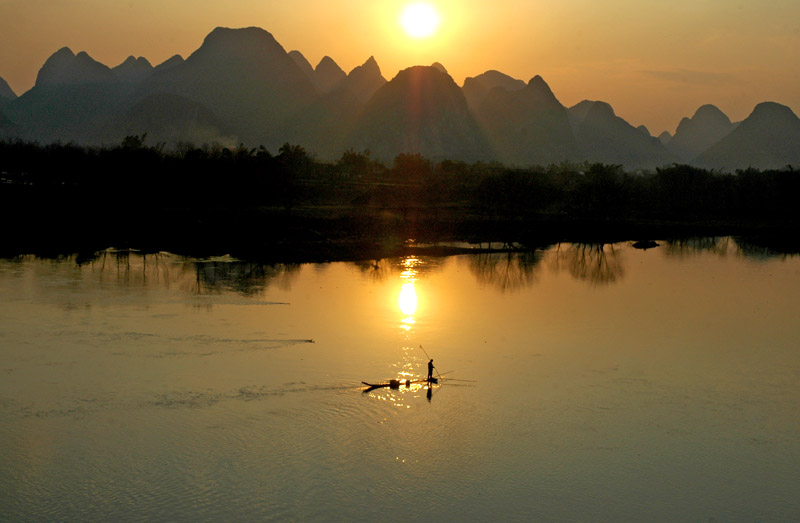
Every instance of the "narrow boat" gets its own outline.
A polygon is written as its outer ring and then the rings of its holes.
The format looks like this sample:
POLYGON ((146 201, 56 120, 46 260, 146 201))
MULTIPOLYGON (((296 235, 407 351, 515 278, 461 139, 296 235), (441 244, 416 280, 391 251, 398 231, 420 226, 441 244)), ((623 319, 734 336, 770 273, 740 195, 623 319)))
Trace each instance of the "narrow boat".
POLYGON ((363 381, 361 383, 369 388, 365 390, 373 390, 379 388, 384 388, 399 389, 401 386, 408 387, 412 384, 421 383, 438 384, 438 378, 433 377, 429 379, 408 380, 410 379, 392 379, 387 382, 377 383, 371 383, 363 381))

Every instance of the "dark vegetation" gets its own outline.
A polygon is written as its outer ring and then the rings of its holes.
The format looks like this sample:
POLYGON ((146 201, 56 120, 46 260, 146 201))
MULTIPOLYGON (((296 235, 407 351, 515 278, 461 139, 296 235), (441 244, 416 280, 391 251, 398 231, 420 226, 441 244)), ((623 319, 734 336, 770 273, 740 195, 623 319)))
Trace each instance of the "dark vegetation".
POLYGON ((171 151, 147 144, 145 136, 129 136, 117 147, 87 148, 69 144, 42 145, 22 142, 0 142, 0 217, 4 226, 1 255, 89 251, 110 246, 201 255, 227 253, 243 257, 294 261, 368 258, 393 253, 411 238, 420 244, 453 241, 496 241, 533 246, 562 241, 599 242, 714 235, 743 235, 764 243, 783 242, 788 249, 795 249, 800 213, 800 172, 791 169, 768 171, 744 170, 729 174, 682 165, 667 166, 652 172, 625 173, 620 166, 601 164, 566 164, 518 169, 492 163, 432 162, 419 155, 398 155, 391 166, 373 160, 369 152, 345 151, 336 163, 319 163, 300 146, 287 144, 274 154, 264 149, 183 146, 171 151))

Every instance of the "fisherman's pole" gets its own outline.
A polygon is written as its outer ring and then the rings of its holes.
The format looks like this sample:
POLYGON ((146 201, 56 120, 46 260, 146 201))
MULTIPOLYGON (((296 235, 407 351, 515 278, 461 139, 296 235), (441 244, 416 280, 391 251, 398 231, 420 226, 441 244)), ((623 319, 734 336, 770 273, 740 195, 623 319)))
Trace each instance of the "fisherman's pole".
MULTIPOLYGON (((427 353, 422 345, 420 343, 420 348, 429 360, 431 360, 430 356, 427 353)), ((441 379, 442 378, 438 371, 438 368, 434 367, 434 368, 436 371, 436 372, 438 379, 441 379)))

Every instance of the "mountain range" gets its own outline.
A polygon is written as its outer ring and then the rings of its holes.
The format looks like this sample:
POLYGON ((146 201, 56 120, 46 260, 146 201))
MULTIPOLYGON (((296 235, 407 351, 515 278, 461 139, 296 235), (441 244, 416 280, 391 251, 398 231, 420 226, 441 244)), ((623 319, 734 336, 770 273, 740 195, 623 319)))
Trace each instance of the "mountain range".
POLYGON ((254 27, 241 29, 215 28, 186 60, 177 55, 154 67, 145 57, 131 57, 111 68, 80 52, 76 54, 66 47, 55 52, 41 67, 34 86, 18 97, 0 77, 0 137, 50 142, 67 141, 90 145, 119 143, 125 136, 147 134, 150 142, 264 146, 275 152, 284 142, 298 143, 322 160, 336 160, 346 149, 369 150, 375 158, 388 162, 401 153, 420 153, 433 160, 496 161, 518 166, 589 161, 623 165, 627 169, 653 168, 674 163, 688 163, 711 169, 776 168, 800 164, 800 120, 790 108, 773 102, 759 103, 743 122, 734 123, 714 105, 702 105, 692 117, 683 118, 672 136, 668 132, 654 138, 644 126, 635 127, 618 116, 607 102, 585 100, 569 108, 561 103, 540 75, 525 82, 493 69, 467 79, 459 87, 442 64, 408 67, 387 82, 373 56, 348 73, 327 55, 314 67, 298 50, 287 52, 268 31, 254 27))

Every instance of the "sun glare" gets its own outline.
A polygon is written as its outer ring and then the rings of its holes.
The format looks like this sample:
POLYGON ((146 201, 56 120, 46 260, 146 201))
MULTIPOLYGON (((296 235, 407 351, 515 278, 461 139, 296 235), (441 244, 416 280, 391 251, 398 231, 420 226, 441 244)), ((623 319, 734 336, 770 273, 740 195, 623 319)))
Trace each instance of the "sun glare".
POLYGON ((433 36, 437 31, 440 21, 440 17, 438 12, 434 6, 428 3, 416 3, 406 6, 403 10, 400 19, 400 23, 407 34, 413 38, 421 39, 433 36))
POLYGON ((402 286, 398 301, 399 307, 402 313, 407 316, 412 316, 417 312, 418 304, 418 300, 414 283, 406 283, 402 286))

